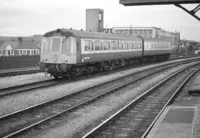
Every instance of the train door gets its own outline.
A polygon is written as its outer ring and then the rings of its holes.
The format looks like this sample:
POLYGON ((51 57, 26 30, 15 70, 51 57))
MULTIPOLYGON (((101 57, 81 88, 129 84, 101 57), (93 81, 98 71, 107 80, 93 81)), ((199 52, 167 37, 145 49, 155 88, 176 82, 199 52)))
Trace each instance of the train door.
POLYGON ((80 63, 81 61, 82 56, 81 55, 81 37, 77 36, 76 39, 76 43, 77 57, 77 63, 80 63))

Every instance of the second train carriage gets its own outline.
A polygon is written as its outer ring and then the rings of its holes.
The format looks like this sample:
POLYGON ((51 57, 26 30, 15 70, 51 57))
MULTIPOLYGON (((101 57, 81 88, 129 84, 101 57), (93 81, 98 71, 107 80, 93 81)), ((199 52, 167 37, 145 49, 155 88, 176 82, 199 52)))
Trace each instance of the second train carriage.
POLYGON ((49 73, 55 77, 72 75, 76 75, 84 73, 88 73, 93 72, 99 70, 111 69, 119 66, 123 66, 127 64, 132 64, 142 59, 149 59, 154 60, 163 58, 167 59, 170 54, 170 42, 164 40, 158 39, 141 39, 140 37, 126 36, 102 33, 81 31, 65 29, 58 29, 44 34, 42 41, 42 48, 41 55, 40 68, 44 70, 49 73))

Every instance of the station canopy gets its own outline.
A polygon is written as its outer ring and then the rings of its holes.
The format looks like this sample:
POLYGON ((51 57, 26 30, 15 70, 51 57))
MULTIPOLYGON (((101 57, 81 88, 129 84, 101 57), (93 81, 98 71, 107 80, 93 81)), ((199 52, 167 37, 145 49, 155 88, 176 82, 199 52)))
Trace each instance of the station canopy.
POLYGON ((200 9, 200 0, 120 0, 120 4, 124 5, 125 6, 134 6, 138 5, 136 6, 141 5, 141 6, 144 5, 160 5, 173 4, 178 7, 182 9, 194 17, 198 20, 200 21, 200 17, 196 15, 198 14, 197 13, 200 9), (194 9, 190 10, 189 10, 181 5, 179 4, 197 4, 197 5, 194 9))

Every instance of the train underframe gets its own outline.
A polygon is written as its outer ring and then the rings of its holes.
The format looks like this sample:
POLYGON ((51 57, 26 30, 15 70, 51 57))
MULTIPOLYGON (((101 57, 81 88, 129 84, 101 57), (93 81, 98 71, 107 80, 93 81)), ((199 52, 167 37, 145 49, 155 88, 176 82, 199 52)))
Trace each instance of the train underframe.
POLYGON ((101 61, 89 63, 83 63, 74 65, 70 64, 55 64, 47 63, 49 64, 41 63, 39 68, 47 73, 48 73, 55 78, 66 77, 81 75, 87 75, 95 73, 109 70, 113 70, 113 69, 122 67, 127 66, 136 65, 142 63, 146 63, 155 61, 159 61, 168 60, 170 54, 162 54, 164 55, 148 56, 143 56, 143 58, 134 58, 118 59, 105 61, 101 61))

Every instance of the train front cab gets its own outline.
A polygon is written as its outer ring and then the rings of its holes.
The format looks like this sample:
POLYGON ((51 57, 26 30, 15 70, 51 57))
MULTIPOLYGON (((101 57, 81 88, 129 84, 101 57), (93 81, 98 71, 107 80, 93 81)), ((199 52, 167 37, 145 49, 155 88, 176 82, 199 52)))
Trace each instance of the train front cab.
POLYGON ((77 38, 73 37, 53 36, 51 37, 43 37, 42 42, 40 61, 40 69, 49 73, 53 76, 57 77, 58 76, 63 76, 63 73, 67 73, 66 72, 70 67, 72 64, 76 64, 77 58, 76 60, 77 55, 76 50, 76 39, 77 38))

